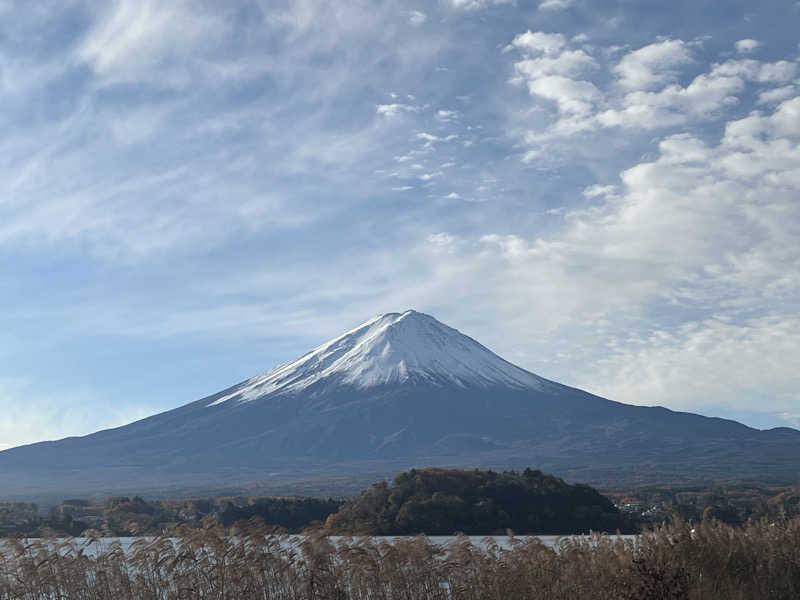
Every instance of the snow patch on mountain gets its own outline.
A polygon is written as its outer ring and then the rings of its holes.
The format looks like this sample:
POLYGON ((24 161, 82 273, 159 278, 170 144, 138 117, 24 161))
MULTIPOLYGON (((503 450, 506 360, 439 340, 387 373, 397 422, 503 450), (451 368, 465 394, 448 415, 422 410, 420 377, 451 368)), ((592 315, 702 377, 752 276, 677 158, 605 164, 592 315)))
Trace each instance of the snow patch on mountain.
POLYGON ((300 358, 240 384, 235 390, 209 404, 213 406, 232 400, 243 402, 255 400, 271 394, 300 392, 322 381, 363 389, 386 384, 416 382, 467 387, 542 388, 552 383, 504 360, 471 338, 425 314, 410 310, 403 313, 390 313, 378 316, 318 347, 300 358))

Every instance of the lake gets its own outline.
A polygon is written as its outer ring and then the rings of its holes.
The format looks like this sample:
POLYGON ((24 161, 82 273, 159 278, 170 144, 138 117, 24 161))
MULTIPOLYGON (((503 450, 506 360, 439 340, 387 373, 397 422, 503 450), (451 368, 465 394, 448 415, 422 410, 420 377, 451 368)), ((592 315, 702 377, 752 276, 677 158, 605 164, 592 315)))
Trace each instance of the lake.
MULTIPOLYGON (((528 536, 522 535, 513 537, 493 535, 487 536, 476 536, 464 536, 470 543, 478 547, 484 548, 493 543, 503 549, 509 549, 512 545, 512 540, 524 540, 537 537, 545 546, 552 548, 557 547, 559 541, 568 538, 577 539, 590 537, 591 536, 568 535, 550 535, 528 536)), ((113 538, 98 538, 92 541, 88 538, 72 538, 73 542, 81 547, 86 547, 85 553, 91 555, 104 551, 117 541, 126 553, 134 543, 141 540, 150 541, 157 538, 149 537, 115 537, 113 538)), ((446 545, 457 540, 458 536, 427 536, 428 540, 435 545, 440 546, 446 545)), ((304 536, 299 535, 284 536, 284 542, 288 548, 302 543, 304 536)), ((413 539, 415 536, 372 536, 371 540, 392 542, 403 539, 413 539)), ((343 536, 329 536, 330 540, 337 545, 356 538, 350 538, 343 536)), ((634 541, 639 536, 633 535, 603 536, 617 539, 634 541)), ((4 546, 7 542, 0 540, 0 553, 4 550, 4 546)), ((68 541, 67 539, 55 539, 54 543, 62 543, 68 541)), ((29 539, 25 542, 42 541, 44 539, 29 539)))

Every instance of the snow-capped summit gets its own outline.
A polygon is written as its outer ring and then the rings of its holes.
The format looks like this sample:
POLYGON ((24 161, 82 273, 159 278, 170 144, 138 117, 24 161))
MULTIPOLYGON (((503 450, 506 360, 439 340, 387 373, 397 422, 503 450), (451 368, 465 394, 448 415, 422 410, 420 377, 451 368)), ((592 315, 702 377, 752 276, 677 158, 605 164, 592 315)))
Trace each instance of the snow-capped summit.
POLYGON ((485 388, 497 386, 521 389, 543 387, 547 381, 504 360, 471 338, 423 313, 410 310, 401 313, 388 313, 373 318, 291 362, 248 380, 209 405, 216 405, 229 401, 246 402, 277 393, 302 391, 319 382, 351 386, 362 389, 385 384, 410 382, 485 388))

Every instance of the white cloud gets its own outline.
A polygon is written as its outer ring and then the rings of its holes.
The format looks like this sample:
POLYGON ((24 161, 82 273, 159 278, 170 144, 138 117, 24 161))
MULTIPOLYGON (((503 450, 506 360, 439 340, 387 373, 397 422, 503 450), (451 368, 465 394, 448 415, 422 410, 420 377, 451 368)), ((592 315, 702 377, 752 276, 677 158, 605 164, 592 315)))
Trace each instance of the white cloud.
POLYGON ((596 61, 582 50, 572 50, 553 55, 534 58, 527 58, 516 63, 514 67, 517 74, 525 80, 530 81, 550 75, 556 75, 573 76, 581 73, 588 69, 596 67, 596 61))
MULTIPOLYGON (((728 123, 723 138, 714 145, 687 133, 661 138, 657 155, 621 172, 621 187, 599 184, 586 188, 583 195, 603 201, 600 205, 570 215, 561 231, 531 240, 509 232, 484 235, 478 241, 463 237, 449 241, 460 249, 440 257, 438 268, 458 275, 459 281, 484 281, 482 289, 468 292, 471 307, 494 307, 508 331, 521 330, 538 345, 529 344, 524 358, 505 352, 529 368, 622 401, 712 412, 717 405, 774 414, 796 412, 800 339, 794 334, 800 327, 796 299, 800 293, 800 206, 800 102, 799 97, 785 101, 769 113, 758 112, 728 123), (564 337, 583 340, 560 358, 553 354, 564 337), (572 370, 577 363, 583 365, 578 376, 572 370)), ((453 292, 451 302, 467 301, 453 292)), ((449 278, 450 289, 464 289, 449 278)))
POLYGON ((512 47, 532 53, 550 55, 560 53, 566 44, 566 37, 562 34, 556 33, 533 32, 529 30, 526 32, 515 36, 511 43, 512 47))
MULTIPOLYGON (((736 94, 744 89, 745 83, 739 76, 725 76, 713 74, 700 74, 686 87, 674 84, 657 91, 632 91, 624 97, 621 108, 612 108, 597 114, 595 123, 603 127, 629 127, 647 129, 675 126, 694 118, 699 118, 713 112, 726 105, 738 103, 736 94)), ((586 123, 587 127, 592 127, 593 123, 586 123)))
POLYGON ((435 143, 452 141, 458 138, 458 135, 454 134, 450 134, 445 136, 439 136, 426 132, 418 132, 415 137, 420 140, 424 141, 423 148, 431 148, 435 143))
POLYGON ((387 117, 394 117, 401 113, 412 113, 419 112, 419 107, 412 105, 400 103, 393 103, 389 104, 380 104, 376 105, 376 114, 387 117))
POLYGON ((433 142, 440 141, 441 138, 435 135, 425 132, 420 132, 416 134, 416 138, 423 140, 427 143, 431 143, 433 142))
POLYGON ((77 50, 77 58, 89 63, 97 73, 113 79, 122 79, 146 77, 150 78, 157 72, 161 72, 159 63, 168 56, 180 56, 185 59, 205 47, 225 30, 224 23, 207 13, 199 11, 199 7, 177 0, 173 2, 158 2, 154 0, 116 0, 92 28, 77 50))
POLYGON ((451 6, 456 9, 471 11, 480 10, 492 5, 514 4, 516 0, 448 0, 451 6))
POLYGON ((596 102, 600 97, 600 91, 590 81, 581 81, 558 75, 552 75, 536 78, 528 82, 528 89, 531 94, 550 100, 556 103, 561 113, 572 115, 587 115, 591 113, 596 102))
POLYGON ((451 245, 455 243, 455 238, 446 232, 441 232, 428 235, 426 240, 430 243, 440 246, 447 246, 451 245))
POLYGON ((460 115, 459 111, 451 110, 439 109, 435 115, 438 120, 445 121, 451 121, 457 119, 460 115))
POLYGON ((759 104, 772 104, 781 102, 784 100, 794 97, 797 93, 797 88, 793 85, 789 85, 787 86, 779 87, 764 91, 759 94, 757 102, 759 104))
MULTIPOLYGON (((373 42, 377 23, 397 22, 397 5, 320 4, 303 0, 269 8, 244 39, 233 38, 239 14, 223 5, 184 2, 131 2, 127 0, 89 6, 85 16, 91 19, 83 37, 75 41, 70 9, 63 14, 64 35, 53 35, 54 58, 52 75, 35 80, 12 114, 6 93, 6 116, 2 166, 0 176, 0 247, 62 248, 71 258, 128 264, 159 256, 175 257, 221 247, 236 236, 254 236, 310 224, 312 220, 341 209, 358 199, 321 202, 313 188, 329 191, 353 179, 385 192, 388 185, 368 177, 377 165, 360 159, 376 156, 376 144, 388 149, 391 137, 407 137, 398 120, 416 110, 413 100, 391 101, 399 106, 374 107, 378 118, 358 121, 338 111, 351 104, 366 78, 379 90, 394 89, 377 63, 408 61, 416 66, 436 57, 443 38, 403 27, 386 33, 374 47, 376 65, 364 65, 360 53, 350 51, 373 42), (316 59, 323 55, 340 57, 330 65, 320 66, 316 59), (269 87, 269 101, 255 101, 269 87)), ((37 10, 48 17, 38 36, 55 26, 59 11, 37 10)), ((0 48, 1 82, 9 76, 0 48)))
POLYGON ((576 0, 542 0, 540 3, 538 8, 541 10, 563 10, 572 6, 576 3, 576 0))
MULTIPOLYGON (((637 343, 628 344, 623 340, 607 358, 599 360, 590 378, 597 392, 623 402, 648 405, 669 405, 675 409, 702 410, 713 413, 715 407, 724 406, 727 411, 768 412, 780 418, 785 414, 795 412, 800 400, 800 371, 789 367, 800 362, 800 341, 795 334, 800 326, 800 315, 778 315, 749 319, 739 324, 713 318, 682 326, 674 330, 656 330, 637 343)), ((792 424, 789 416, 787 425, 792 424)))
POLYGON ((476 10, 485 6, 487 2, 480 0, 450 0, 451 4, 454 8, 468 10, 476 10))
POLYGON ((682 40, 667 40, 642 47, 627 54, 619 61, 614 70, 619 78, 619 82, 623 87, 633 90, 648 90, 665 83, 673 81, 678 76, 675 68, 692 60, 687 46, 682 40))
MULTIPOLYGON (((727 147, 747 149, 754 157, 759 155, 755 151, 763 151, 780 140, 790 139, 800 136, 800 96, 781 102, 770 115, 766 115, 757 111, 745 118, 729 122, 726 127, 724 142, 727 147)), ((796 157, 790 143, 786 148, 786 159, 791 161, 780 166, 791 165, 796 157)), ((782 140, 780 145, 787 145, 782 140)))
POLYGON ((600 97, 599 90, 589 81, 577 78, 582 73, 597 66, 595 60, 582 50, 571 50, 566 48, 567 42, 564 35, 529 31, 515 36, 508 48, 522 50, 523 58, 514 64, 516 76, 512 81, 525 83, 530 94, 554 102, 560 113, 571 116, 590 114, 593 110, 594 104, 600 97))
MULTIPOLYGON (((99 169, 81 169, 84 163, 74 155, 59 156, 51 154, 61 149, 60 140, 51 148, 44 146, 40 154, 26 160, 16 179, 6 179, 0 186, 4 193, 14 193, 14 199, 0 206, 4 218, 0 221, 0 244, 56 243, 87 244, 98 257, 111 261, 130 262, 170 249, 185 248, 187 244, 219 244, 230 234, 260 226, 291 227, 308 222, 307 218, 288 206, 279 195, 253 191, 244 180, 236 183, 227 178, 240 177, 248 171, 248 165, 237 160, 222 167, 217 162, 214 169, 203 169, 202 161, 180 167, 153 169, 146 174, 133 169, 123 178, 99 169), (221 181, 229 181, 229 193, 237 189, 236 197, 223 205, 218 202, 217 187, 221 181), (185 197, 176 190, 186 190, 186 177, 191 177, 193 194, 185 197), (212 227, 216 232, 215 236, 207 236, 212 227)), ((95 165, 104 165, 104 153, 114 157, 108 149, 117 147, 91 140, 83 150, 94 155, 95 165)))
POLYGON ((178 0, 168 2, 113 0, 107 3, 48 3, 30 11, 37 16, 36 26, 21 32, 25 19, 20 8, 14 34, 47 46, 6 59, 16 42, 0 44, 0 87, 4 95, 3 163, 0 169, 0 248, 61 248, 74 259, 129 263, 159 256, 176 257, 223 246, 235 236, 253 236, 307 224, 358 199, 323 202, 308 199, 314 187, 328 192, 352 179, 384 191, 388 186, 365 175, 375 173, 376 144, 389 149, 392 137, 407 137, 400 121, 418 110, 413 99, 391 100, 375 109, 377 117, 362 121, 340 107, 357 105, 363 110, 365 80, 377 90, 390 90, 411 71, 439 62, 447 36, 406 27, 378 27, 398 23, 397 4, 329 3, 301 0, 281 4, 254 3, 247 15, 224 4, 178 0), (398 72, 385 76, 385 64, 398 64, 398 72), (28 65, 25 81, 17 77, 18 65, 28 65), (319 65, 319 56, 336 56, 332 64, 319 65), (362 61, 366 46, 373 62, 362 61), (347 162, 353 169, 338 169, 347 162))
POLYGON ((420 11, 416 10, 412 10, 407 12, 406 14, 410 23, 413 25, 417 26, 421 25, 427 21, 427 15, 420 11))
POLYGON ((698 75, 685 87, 675 84, 669 85, 657 91, 632 91, 624 97, 622 108, 608 110, 597 115, 597 122, 603 126, 637 127, 647 129, 676 125, 704 117, 728 105, 736 105, 739 101, 737 95, 745 89, 748 81, 760 83, 778 83, 790 80, 797 74, 798 64, 787 61, 780 61, 773 63, 763 63, 751 60, 739 60, 713 65, 709 72, 698 75))
POLYGON ((735 42, 735 47, 738 53, 743 54, 752 53, 761 46, 760 42, 753 39, 743 39, 735 42))
POLYGON ((796 77, 800 68, 797 62, 782 60, 774 62, 763 62, 751 59, 741 59, 737 60, 730 60, 723 63, 714 65, 710 73, 710 77, 735 77, 759 83, 788 83, 796 77))
POLYGON ((529 147, 522 156, 525 163, 551 159, 553 153, 546 150, 549 142, 605 128, 621 128, 646 130, 671 128, 717 116, 728 107, 737 105, 749 85, 784 85, 778 90, 761 91, 761 103, 778 102, 789 97, 795 89, 790 86, 800 71, 800 65, 793 61, 764 62, 750 59, 737 59, 709 65, 707 71, 696 75, 686 84, 680 82, 682 67, 693 61, 689 43, 679 40, 663 40, 629 52, 610 67, 617 85, 593 74, 603 66, 596 56, 610 55, 597 47, 591 56, 586 49, 570 48, 565 36, 557 33, 529 32, 516 35, 505 51, 518 50, 523 56, 513 64, 515 74, 510 83, 524 83, 532 96, 555 102, 556 118, 545 121, 545 125, 527 130, 522 136, 529 147))
POLYGON ((605 185, 595 184, 590 186, 589 186, 583 190, 582 195, 588 198, 607 197, 614 196, 617 192, 617 187, 613 185, 605 185))

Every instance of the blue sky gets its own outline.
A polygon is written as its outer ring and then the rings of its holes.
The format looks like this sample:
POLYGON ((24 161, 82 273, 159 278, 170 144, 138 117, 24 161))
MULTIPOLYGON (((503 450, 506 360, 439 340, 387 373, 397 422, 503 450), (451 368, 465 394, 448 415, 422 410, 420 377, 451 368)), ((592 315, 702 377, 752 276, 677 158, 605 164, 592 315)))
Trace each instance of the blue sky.
POLYGON ((0 128, 0 447, 84 433, 120 424, 203 397, 287 360, 375 314, 416 308, 466 332, 508 359, 534 372, 618 400, 736 418, 755 426, 800 425, 800 47, 800 2, 692 2, 442 0, 438 2, 197 2, 130 0, 102 3, 64 2, 0 3, 0 128))

